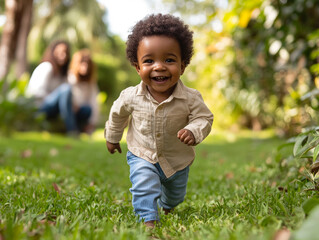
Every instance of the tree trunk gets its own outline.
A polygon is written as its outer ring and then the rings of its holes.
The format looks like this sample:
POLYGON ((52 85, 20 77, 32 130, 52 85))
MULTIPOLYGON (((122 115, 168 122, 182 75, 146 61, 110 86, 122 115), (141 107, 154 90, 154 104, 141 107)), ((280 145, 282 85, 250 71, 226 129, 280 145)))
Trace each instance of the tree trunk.
MULTIPOLYGON (((4 78, 7 74, 9 70, 11 64, 14 57, 18 57, 18 65, 24 66, 22 71, 26 71, 26 49, 27 37, 30 29, 32 8, 33 0, 6 0, 5 2, 6 22, 3 29, 2 38, 0 48, 0 80, 4 78)), ((17 74, 17 78, 21 76, 21 71, 17 74)))
POLYGON ((17 44, 16 49, 16 53, 15 55, 17 63, 16 66, 16 76, 19 80, 22 74, 26 72, 28 67, 27 62, 27 43, 28 35, 30 30, 32 17, 32 8, 33 0, 23 0, 23 13, 22 11, 20 30, 18 34, 17 44))
POLYGON ((12 57, 13 43, 14 36, 16 35, 16 31, 17 27, 16 18, 17 13, 18 5, 17 1, 11 0, 6 0, 5 4, 6 16, 6 22, 3 29, 1 45, 0 46, 0 62, 1 60, 0 69, 0 79, 4 78, 8 72, 12 57))

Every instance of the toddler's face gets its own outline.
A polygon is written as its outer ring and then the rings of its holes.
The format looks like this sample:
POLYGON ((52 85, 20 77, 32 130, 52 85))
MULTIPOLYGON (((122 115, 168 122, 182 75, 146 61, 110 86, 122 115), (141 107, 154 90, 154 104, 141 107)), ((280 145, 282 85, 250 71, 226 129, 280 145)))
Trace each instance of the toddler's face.
POLYGON ((173 38, 168 37, 164 36, 150 36, 142 39, 139 44, 137 54, 138 62, 136 66, 136 69, 142 80, 148 87, 149 90, 152 95, 168 98, 171 94, 173 92, 174 88, 180 77, 184 73, 185 66, 181 59, 181 52, 180 47, 178 41, 173 38))

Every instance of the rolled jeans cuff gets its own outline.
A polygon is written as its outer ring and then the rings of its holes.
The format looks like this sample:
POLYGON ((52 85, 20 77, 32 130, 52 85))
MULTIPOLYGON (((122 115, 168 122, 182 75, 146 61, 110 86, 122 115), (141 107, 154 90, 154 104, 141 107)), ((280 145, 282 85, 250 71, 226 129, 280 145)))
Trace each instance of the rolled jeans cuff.
POLYGON ((157 211, 152 211, 154 212, 149 212, 138 215, 136 214, 138 216, 138 220, 139 222, 142 221, 146 222, 151 221, 159 221, 160 219, 160 218, 157 211))

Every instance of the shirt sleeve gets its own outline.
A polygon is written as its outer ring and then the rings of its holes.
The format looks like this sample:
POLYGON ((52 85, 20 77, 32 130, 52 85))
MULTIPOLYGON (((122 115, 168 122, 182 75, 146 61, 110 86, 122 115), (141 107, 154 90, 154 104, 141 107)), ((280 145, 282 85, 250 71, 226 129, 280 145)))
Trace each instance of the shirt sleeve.
POLYGON ((121 140, 125 127, 127 126, 130 113, 128 110, 127 104, 129 100, 129 98, 127 95, 125 90, 123 91, 122 91, 119 97, 113 104, 110 111, 109 118, 105 125, 104 135, 106 140, 109 142, 113 143, 117 143, 121 140))
POLYGON ((49 81, 52 74, 53 68, 50 62, 43 62, 37 67, 36 68, 32 74, 28 85, 26 90, 26 94, 31 97, 32 96, 38 98, 43 98, 48 95, 47 90, 48 81, 49 81))
POLYGON ((210 133, 214 118, 213 114, 211 112, 206 105, 201 95, 198 91, 195 91, 194 99, 190 102, 190 112, 189 121, 188 125, 183 128, 190 130, 193 134, 195 138, 195 145, 196 145, 203 141, 208 135, 210 133))

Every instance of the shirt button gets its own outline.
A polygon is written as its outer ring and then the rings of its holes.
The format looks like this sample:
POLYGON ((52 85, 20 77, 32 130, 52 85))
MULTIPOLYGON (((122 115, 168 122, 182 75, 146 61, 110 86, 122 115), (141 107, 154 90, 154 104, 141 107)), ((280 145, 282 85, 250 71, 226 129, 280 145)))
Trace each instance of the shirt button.
POLYGON ((161 157, 163 155, 160 153, 159 152, 158 157, 161 157))
POLYGON ((158 132, 156 136, 159 137, 162 135, 159 133, 158 132))
POLYGON ((163 107, 163 105, 161 105, 157 107, 159 108, 157 109, 161 110, 163 107))

